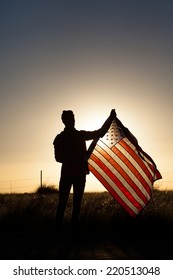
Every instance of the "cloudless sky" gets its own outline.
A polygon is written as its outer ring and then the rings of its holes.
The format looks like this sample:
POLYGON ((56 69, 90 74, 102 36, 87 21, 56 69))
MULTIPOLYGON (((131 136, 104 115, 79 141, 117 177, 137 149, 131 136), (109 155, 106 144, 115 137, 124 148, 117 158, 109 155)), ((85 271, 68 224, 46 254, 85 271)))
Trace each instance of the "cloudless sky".
MULTIPOLYGON (((173 81, 173 2, 166 0, 90 0, 70 1, 46 0, 11 1, 5 0, 0 2, 0 127, 1 131, 0 146, 0 188, 14 188, 20 185, 22 191, 27 184, 39 184, 39 173, 42 169, 45 182, 50 182, 58 184, 60 165, 55 162, 52 143, 54 138, 63 128, 60 117, 63 109, 70 109, 74 111, 76 119, 76 128, 90 130, 99 128, 108 116, 112 108, 116 109, 118 117, 131 131, 137 138, 141 146, 154 160, 163 177, 159 184, 164 188, 170 188, 173 184, 173 133, 172 129, 173 109, 173 81), (29 181, 32 177, 35 181, 29 181)), ((90 174, 87 178, 87 188, 97 184, 90 174)))

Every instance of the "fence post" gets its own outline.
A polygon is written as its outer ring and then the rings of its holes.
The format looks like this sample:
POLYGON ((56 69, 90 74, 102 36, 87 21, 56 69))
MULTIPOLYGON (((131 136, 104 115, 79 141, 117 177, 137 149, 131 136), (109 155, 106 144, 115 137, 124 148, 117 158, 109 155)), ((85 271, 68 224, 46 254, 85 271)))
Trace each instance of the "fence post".
POLYGON ((42 169, 40 172, 40 186, 42 189, 42 169))
POLYGON ((12 181, 10 179, 10 195, 12 192, 12 181))

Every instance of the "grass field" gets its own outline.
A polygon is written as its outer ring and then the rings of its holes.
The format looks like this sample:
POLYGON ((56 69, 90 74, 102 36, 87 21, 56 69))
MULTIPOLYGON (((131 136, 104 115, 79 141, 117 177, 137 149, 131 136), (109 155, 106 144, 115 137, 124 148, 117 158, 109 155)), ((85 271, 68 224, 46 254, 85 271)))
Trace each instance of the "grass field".
POLYGON ((137 218, 131 218, 117 203, 107 192, 101 193, 84 193, 81 215, 80 226, 78 233, 72 234, 70 227, 70 219, 72 203, 72 195, 70 195, 62 231, 56 234, 53 231, 55 213, 58 199, 58 192, 40 192, 29 194, 0 194, 0 222, 1 242, 0 259, 123 259, 173 259, 173 192, 162 192, 155 190, 152 199, 141 215, 137 218))

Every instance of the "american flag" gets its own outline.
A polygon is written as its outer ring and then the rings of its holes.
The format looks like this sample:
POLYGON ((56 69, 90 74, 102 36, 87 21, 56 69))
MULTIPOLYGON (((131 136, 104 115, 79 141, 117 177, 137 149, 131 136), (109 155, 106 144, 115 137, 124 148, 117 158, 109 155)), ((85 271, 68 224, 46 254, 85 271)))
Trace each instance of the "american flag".
POLYGON ((142 211, 149 201, 152 195, 153 185, 154 181, 162 178, 154 162, 150 156, 144 152, 138 144, 137 140, 126 127, 125 128, 117 117, 112 123, 109 130, 103 138, 99 140, 97 139, 93 140, 88 150, 90 156, 88 161, 89 165, 89 169, 117 201, 130 215, 134 217, 142 211))

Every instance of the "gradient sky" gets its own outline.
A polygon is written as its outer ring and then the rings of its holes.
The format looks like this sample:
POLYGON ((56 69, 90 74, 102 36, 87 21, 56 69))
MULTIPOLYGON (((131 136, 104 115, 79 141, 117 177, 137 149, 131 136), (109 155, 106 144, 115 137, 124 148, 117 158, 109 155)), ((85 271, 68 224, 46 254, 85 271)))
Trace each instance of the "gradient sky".
MULTIPOLYGON (((156 0, 95 0, 65 1, 41 0, 11 1, 5 0, 0 2, 0 98, 0 127, 1 131, 0 150, 0 189, 20 187, 22 191, 29 184, 39 184, 39 172, 43 169, 43 181, 57 183, 59 179, 59 165, 54 160, 52 143, 55 135, 63 129, 60 116, 63 109, 72 109, 76 117, 76 128, 90 130, 99 128, 108 116, 111 109, 115 108, 120 119, 131 131, 137 138, 141 146, 154 160, 163 177, 158 184, 164 188, 170 188, 173 184, 173 135, 172 126, 173 112, 172 108, 173 102, 173 2, 156 0)), ((87 188, 96 183, 90 174, 87 179, 87 188)))

